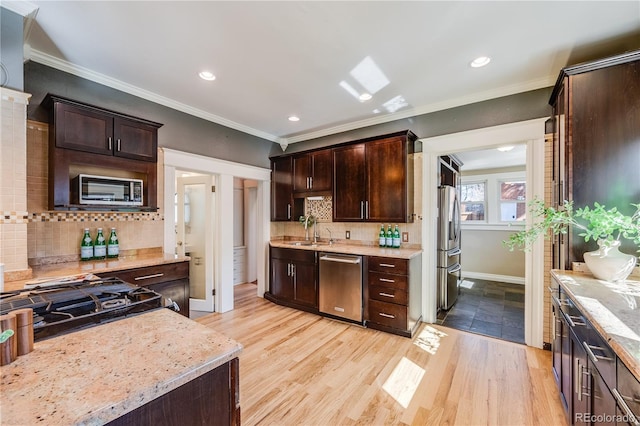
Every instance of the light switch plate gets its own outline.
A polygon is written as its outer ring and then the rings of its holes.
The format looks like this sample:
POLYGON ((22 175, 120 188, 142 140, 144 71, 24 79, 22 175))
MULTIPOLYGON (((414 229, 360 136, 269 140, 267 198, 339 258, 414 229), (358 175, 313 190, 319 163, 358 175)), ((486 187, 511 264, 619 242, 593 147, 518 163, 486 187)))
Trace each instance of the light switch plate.
POLYGON ((346 231, 345 232, 345 239, 348 239, 346 240, 350 239, 350 231, 348 230, 346 231))
POLYGON ((408 232, 402 232, 402 242, 407 242, 409 241, 409 237, 408 232))

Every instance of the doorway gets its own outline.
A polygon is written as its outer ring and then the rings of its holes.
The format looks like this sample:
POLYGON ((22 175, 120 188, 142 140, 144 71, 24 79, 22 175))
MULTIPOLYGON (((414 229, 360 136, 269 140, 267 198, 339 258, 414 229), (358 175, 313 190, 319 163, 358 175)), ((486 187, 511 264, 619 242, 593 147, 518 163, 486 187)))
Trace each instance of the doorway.
POLYGON ((270 197, 270 169, 252 166, 220 160, 210 157, 162 148, 163 162, 163 193, 173 195, 164 197, 163 209, 165 226, 163 248, 165 253, 174 254, 177 242, 175 229, 176 211, 174 194, 177 193, 176 180, 176 170, 182 170, 200 174, 215 175, 215 205, 213 229, 214 238, 207 239, 213 244, 213 259, 204 259, 213 264, 214 300, 215 312, 226 312, 233 309, 234 292, 233 279, 233 209, 228 207, 233 205, 233 195, 234 177, 255 180, 257 184, 255 206, 256 213, 255 248, 256 282, 256 295, 262 298, 266 289, 268 273, 268 246, 270 231, 269 201, 270 197))
POLYGON ((524 343, 525 254, 521 251, 507 251, 503 244, 513 233, 524 229, 527 208, 526 203, 526 144, 512 144, 489 149, 471 150, 447 154, 446 158, 455 158, 460 164, 457 182, 457 188, 461 201, 461 248, 460 262, 462 266, 456 290, 458 296, 455 304, 448 309, 442 309, 438 312, 437 323, 461 330, 468 331, 519 343, 524 343))
MULTIPOLYGON (((527 202, 535 198, 544 199, 544 135, 546 118, 538 119, 429 138, 420 140, 423 144, 423 166, 424 174, 422 194, 422 202, 423 220, 422 224, 423 258, 423 316, 425 321, 435 323, 437 319, 436 290, 436 260, 437 210, 432 206, 437 206, 438 164, 438 157, 453 152, 459 152, 477 149, 490 149, 509 144, 519 143, 527 146, 526 162, 527 202)), ((531 251, 525 253, 525 344, 541 348, 543 343, 544 294, 543 289, 543 241, 537 241, 531 251)), ((526 223, 530 224, 531 218, 527 217, 526 223)))

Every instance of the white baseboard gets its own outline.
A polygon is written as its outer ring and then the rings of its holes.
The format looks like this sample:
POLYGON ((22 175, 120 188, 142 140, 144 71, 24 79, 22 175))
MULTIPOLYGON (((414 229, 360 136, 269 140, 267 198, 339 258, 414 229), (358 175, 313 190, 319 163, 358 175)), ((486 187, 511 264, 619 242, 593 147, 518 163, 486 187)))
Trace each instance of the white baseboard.
POLYGON ((474 279, 473 278, 493 281, 510 283, 522 285, 525 285, 525 278, 521 277, 502 275, 483 273, 479 272, 467 271, 461 271, 461 275, 463 279, 468 278, 474 279))

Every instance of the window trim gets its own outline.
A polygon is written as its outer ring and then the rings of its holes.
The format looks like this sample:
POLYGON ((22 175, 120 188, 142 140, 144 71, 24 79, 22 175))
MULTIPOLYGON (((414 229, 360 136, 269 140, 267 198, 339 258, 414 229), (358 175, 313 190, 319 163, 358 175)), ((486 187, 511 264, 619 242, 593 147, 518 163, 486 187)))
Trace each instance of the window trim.
POLYGON ((464 182, 460 181, 460 206, 462 212, 462 206, 466 204, 478 204, 482 203, 484 207, 484 219, 480 220, 473 220, 469 221, 461 220, 461 225, 466 223, 471 224, 488 224, 488 181, 485 179, 475 179, 464 182), (464 202, 462 200, 461 192, 462 185, 470 185, 473 184, 484 184, 484 198, 482 201, 464 202))

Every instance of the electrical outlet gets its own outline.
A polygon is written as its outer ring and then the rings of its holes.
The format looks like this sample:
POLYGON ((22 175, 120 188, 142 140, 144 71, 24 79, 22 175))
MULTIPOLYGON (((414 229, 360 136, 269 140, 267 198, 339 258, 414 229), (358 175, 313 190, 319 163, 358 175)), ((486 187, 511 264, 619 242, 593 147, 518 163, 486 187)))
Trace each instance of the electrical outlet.
POLYGON ((409 236, 408 232, 402 232, 402 242, 408 242, 409 240, 409 236))
POLYGON ((348 230, 346 231, 345 232, 345 239, 348 239, 346 240, 350 239, 350 231, 348 230))

